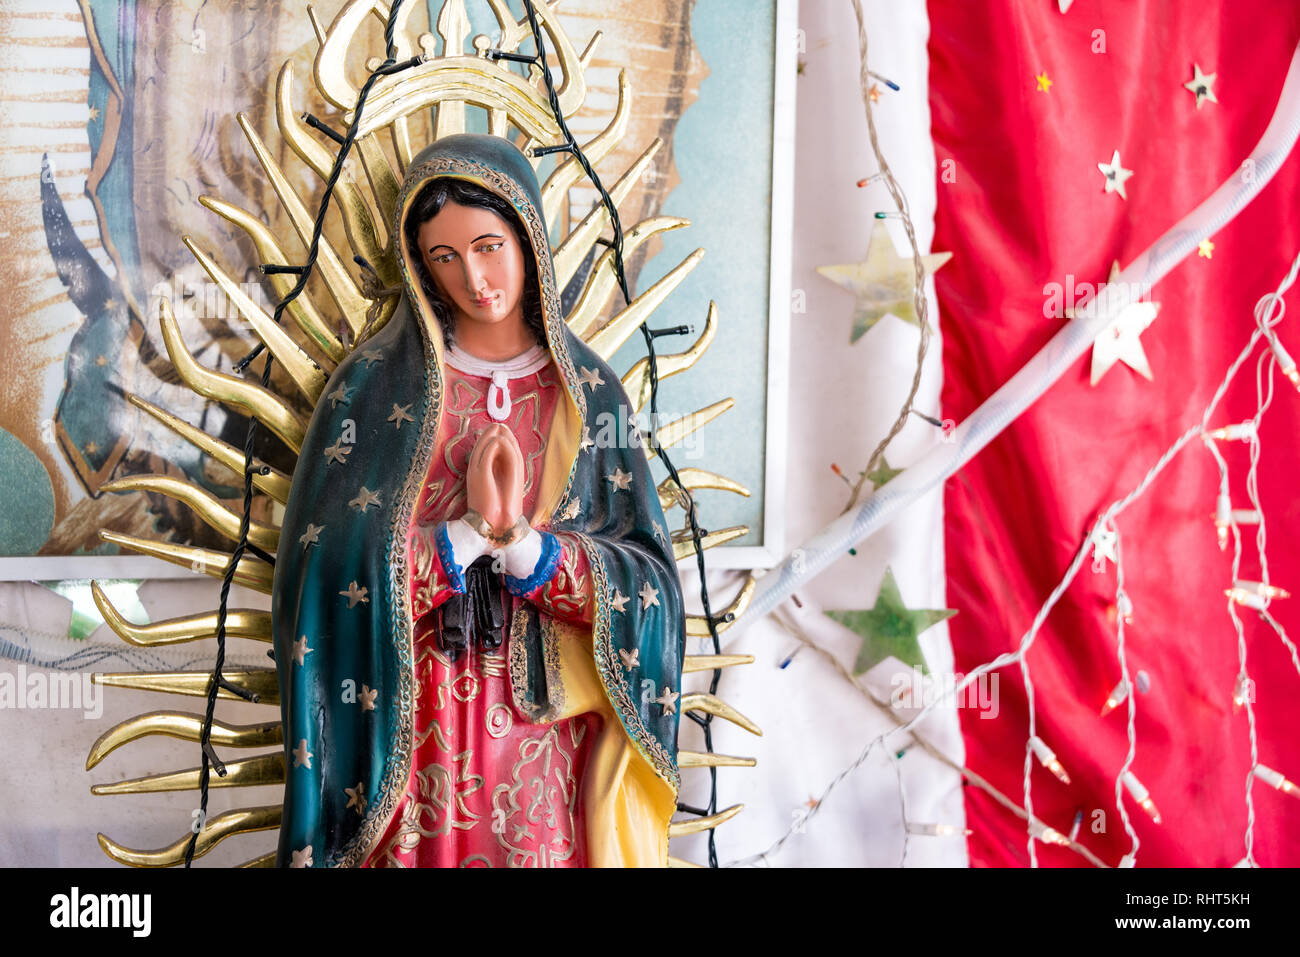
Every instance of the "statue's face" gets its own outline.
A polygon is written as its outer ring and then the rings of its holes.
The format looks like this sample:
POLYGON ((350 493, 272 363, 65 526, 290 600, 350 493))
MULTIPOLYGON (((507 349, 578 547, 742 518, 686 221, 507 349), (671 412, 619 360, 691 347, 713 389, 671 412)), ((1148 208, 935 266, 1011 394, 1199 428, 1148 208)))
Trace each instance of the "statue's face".
POLYGON ((523 323, 522 294, 525 275, 525 256, 514 231, 506 221, 489 209, 447 202, 438 214, 421 226, 417 236, 423 261, 442 296, 453 308, 456 324, 473 323, 504 328, 523 323))

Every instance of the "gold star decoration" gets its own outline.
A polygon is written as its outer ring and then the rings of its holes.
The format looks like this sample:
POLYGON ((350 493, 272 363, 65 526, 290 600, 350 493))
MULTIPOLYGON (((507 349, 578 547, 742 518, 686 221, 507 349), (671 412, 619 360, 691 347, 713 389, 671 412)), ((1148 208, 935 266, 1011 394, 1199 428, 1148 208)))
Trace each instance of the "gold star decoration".
POLYGON ((312 848, 310 845, 303 848, 292 851, 292 861, 290 866, 293 868, 310 868, 313 866, 312 853, 312 848))
POLYGON ((355 507, 364 514, 370 505, 381 506, 380 497, 376 493, 369 490, 363 485, 360 490, 357 496, 349 502, 349 507, 355 507))
POLYGON ((313 753, 308 750, 306 739, 304 737, 292 752, 294 759, 294 767, 304 766, 310 770, 313 753))
POLYGON ((88 111, 88 122, 93 123, 99 119, 100 111, 97 107, 91 106, 88 111))
POLYGON ((610 600, 611 605, 616 612, 624 613, 626 603, 629 601, 629 596, 622 595, 619 589, 615 588, 613 595, 610 600))
POLYGON ((582 366, 579 378, 580 384, 590 386, 594 392, 596 387, 605 383, 598 370, 592 370, 582 366))
POLYGON ((632 479, 632 475, 623 471, 620 467, 616 467, 615 472, 606 477, 614 486, 616 490, 628 490, 632 479))
POLYGON ((345 809, 355 808, 359 816, 363 816, 367 803, 364 793, 364 782, 358 782, 355 788, 344 788, 345 793, 349 799, 345 809))
POLYGON ((625 649, 619 649, 619 654, 625 669, 629 671, 639 667, 639 649, 633 649, 630 653, 625 649))
POLYGON ((119 305, 118 301, 114 297, 110 297, 104 301, 103 308, 107 311, 113 311, 117 309, 119 305))
POLYGON ((1104 176, 1104 189, 1105 193, 1118 192, 1122 199, 1126 200, 1125 183, 1133 174, 1132 170, 1125 169, 1121 166, 1119 150, 1115 150, 1110 163, 1097 163, 1098 168, 1104 176))
POLYGON ((408 404, 404 406, 400 406, 394 402, 392 414, 388 417, 387 421, 391 422, 395 422, 395 426, 399 431, 404 420, 413 422, 414 418, 408 413, 413 404, 408 404))
POLYGON ((336 462, 345 463, 347 456, 352 450, 352 445, 342 445, 342 436, 334 444, 324 449, 324 454, 327 459, 327 464, 332 464, 336 462))
POLYGON ((1205 101, 1219 103, 1214 93, 1212 86, 1218 74, 1203 74, 1199 65, 1194 63, 1194 76, 1192 80, 1184 84, 1185 89, 1191 91, 1195 97, 1195 106, 1199 110, 1205 101))
POLYGON ((893 478, 900 474, 903 470, 890 467, 886 458, 882 455, 880 463, 877 468, 868 474, 867 478, 872 483, 873 489, 878 489, 893 478))
POLYGON ((595 444, 590 436, 589 427, 584 426, 582 438, 579 447, 580 451, 584 451, 595 444))
POLYGON ((341 591, 337 594, 347 597, 349 601, 348 608, 353 608, 358 603, 368 603, 368 587, 359 587, 357 581, 352 581, 347 590, 341 591))
MULTIPOLYGON (((853 293, 855 297, 854 316, 850 342, 854 343, 888 313, 919 328, 914 302, 915 271, 912 257, 899 257, 883 219, 874 221, 865 259, 862 263, 816 267, 818 273, 853 293)), ((926 254, 921 257, 925 275, 931 275, 951 259, 951 252, 926 254)))
POLYGON ((331 402, 331 408, 337 408, 338 403, 350 404, 350 394, 355 388, 341 383, 334 391, 326 396, 331 402))
POLYGON ((99 354, 94 361, 96 366, 102 367, 107 365, 108 361, 106 357, 102 354, 99 354))
POLYGON ((95 455, 99 450, 98 444, 92 440, 84 445, 84 450, 87 455, 95 455))
POLYGON ((363 711, 372 711, 376 710, 374 703, 378 693, 377 689, 370 689, 367 685, 363 684, 362 689, 358 696, 358 700, 360 703, 363 711))
POLYGON ((562 520, 571 520, 577 516, 581 507, 580 498, 576 496, 568 501, 564 509, 558 517, 562 520))
POLYGON ((852 672, 858 676, 890 656, 926 672, 925 660, 917 637, 928 628, 956 614, 956 609, 910 609, 905 606, 891 568, 887 567, 874 607, 868 610, 825 612, 828 616, 858 634, 863 640, 852 672))
POLYGON ((1052 82, 1045 72, 1039 74, 1035 77, 1037 85, 1037 92, 1049 92, 1052 82))
POLYGON ((666 546, 668 543, 668 537, 660 523, 657 520, 652 522, 652 526, 654 537, 666 546))
MULTIPOLYGON (((1147 379, 1152 381, 1153 375, 1141 341, 1139 337, 1151 324, 1157 316, 1160 306, 1153 302, 1135 302, 1126 307, 1100 334, 1094 342, 1091 369, 1091 385, 1095 386, 1108 370, 1119 360, 1147 379)), ((1106 283, 1111 284, 1117 281, 1120 271, 1119 262, 1114 261, 1106 283)))
POLYGON ((649 581, 646 581, 638 594, 642 602, 641 607, 643 611, 652 605, 659 605, 658 597, 658 590, 653 587, 649 581))
POLYGON ((324 528, 324 526, 316 526, 309 522, 305 533, 298 538, 299 542, 306 548, 319 543, 319 534, 324 528))
POLYGON ((365 362, 367 369, 375 362, 383 360, 383 356, 377 349, 367 349, 362 352, 362 357, 361 361, 365 362))
POLYGON ((873 83, 868 92, 868 97, 873 104, 879 102, 882 96, 882 92, 878 84, 873 83))
POLYGON ((676 713, 676 702, 680 694, 665 686, 663 693, 658 697, 653 700, 662 705, 662 714, 676 713))
POLYGON ((308 639, 304 634, 299 640, 294 643, 294 657, 298 665, 302 666, 305 660, 305 656, 313 650, 308 645, 308 639))
POLYGON ((1198 245, 1198 257, 1211 259, 1215 246, 1213 242, 1208 239, 1203 239, 1198 245))

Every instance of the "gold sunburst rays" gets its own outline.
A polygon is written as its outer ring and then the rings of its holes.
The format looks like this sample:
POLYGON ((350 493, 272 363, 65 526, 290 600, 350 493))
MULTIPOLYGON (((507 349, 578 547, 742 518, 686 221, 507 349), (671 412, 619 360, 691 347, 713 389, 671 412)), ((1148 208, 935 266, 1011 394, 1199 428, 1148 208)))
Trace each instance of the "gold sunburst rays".
MULTIPOLYGON (((553 252, 554 269, 558 286, 563 289, 575 273, 598 236, 610 223, 609 211, 604 203, 600 203, 589 212, 553 252)), ((639 180, 663 144, 663 139, 656 137, 647 148, 608 191, 613 204, 617 208, 639 180)))
MULTIPOLYGON (((734 599, 725 607, 716 613, 715 617, 724 619, 730 616, 730 620, 717 621, 716 630, 720 634, 727 630, 741 615, 748 606, 756 588, 757 577, 751 573, 734 599)), ((700 615, 686 615, 686 635, 696 637, 702 637, 710 635, 706 616, 700 615)), ((694 550, 692 546, 686 554, 691 554, 694 550)), ((685 664, 682 673, 686 673, 685 664)))
MULTIPOLYGON (((242 475, 244 464, 244 452, 229 444, 212 436, 132 393, 126 393, 129 402, 152 416, 218 462, 232 470, 237 475, 242 475)), ((290 478, 279 470, 270 469, 265 475, 260 472, 261 468, 270 468, 259 460, 253 459, 253 483, 256 488, 265 493, 282 505, 287 503, 290 487, 290 478)))
POLYGON ((704 712, 731 722, 757 736, 761 736, 762 732, 758 725, 727 703, 710 693, 690 693, 681 695, 680 706, 681 712, 696 711, 704 712))
MULTIPOLYGON (((122 673, 97 673, 94 678, 95 682, 105 686, 200 697, 207 696, 211 676, 210 672, 126 672, 122 673)), ((260 704, 277 705, 279 701, 278 675, 274 669, 234 669, 223 672, 223 678, 231 685, 258 696, 260 704)), ((241 696, 223 687, 218 690, 218 699, 242 700, 241 696)))
MULTIPOLYGON (((165 475, 132 475, 124 478, 111 481, 101 486, 101 490, 113 492, 140 491, 162 494, 185 504, 208 525, 230 540, 237 542, 239 538, 240 517, 225 506, 213 495, 192 482, 165 475)), ((278 549, 279 529, 256 522, 250 522, 247 540, 270 553, 278 549)))
MULTIPOLYGON (((716 333, 716 304, 710 302, 703 331, 697 340, 683 352, 660 355, 656 357, 657 377, 660 381, 693 367, 712 343, 716 333)), ((649 374, 649 356, 637 361, 622 378, 623 386, 633 405, 633 412, 640 412, 650 400, 651 384, 649 374)))
MULTIPOLYGON (((739 538, 749 533, 749 527, 744 525, 738 525, 714 531, 710 531, 701 537, 701 549, 706 550, 739 538)), ((696 549, 689 529, 673 534, 673 547, 675 559, 679 561, 694 554, 696 549)))
POLYGON ((159 297, 159 317, 164 343, 170 358, 180 377, 194 392, 255 416, 286 443, 295 454, 300 451, 306 429, 305 425, 283 400, 273 392, 251 381, 211 370, 199 364, 186 347, 169 301, 159 297))
MULTIPOLYGON (((582 150, 593 168, 608 155, 624 136, 631 115, 629 82, 624 69, 619 70, 617 85, 617 102, 614 115, 604 129, 582 146, 582 150)), ((548 231, 552 228, 559 213, 567 199, 568 191, 586 173, 576 156, 559 163, 541 187, 543 213, 548 231)), ((583 67, 600 36, 598 30, 583 57, 583 67)))
MULTIPOLYGON (((202 856, 224 839, 233 835, 271 830, 280 826, 282 815, 282 805, 268 805, 259 807, 236 810, 223 813, 206 822, 195 842, 194 858, 202 856)), ((118 844, 100 832, 97 839, 106 855, 123 864, 140 867, 167 867, 182 864, 190 841, 188 833, 167 847, 155 850, 135 850, 118 844)))
POLYGON ((199 248, 190 237, 184 236, 181 241, 235 307, 243 319, 248 322, 275 359, 281 364, 297 388, 313 405, 318 401, 327 381, 324 371, 288 334, 282 326, 278 324, 210 257, 199 248))
MULTIPOLYGON (((217 198, 208 196, 199 196, 199 203, 241 229, 248 235, 262 261, 268 263, 285 263, 289 261, 287 255, 268 227, 249 212, 217 198)), ((333 364, 338 364, 346 355, 344 347, 312 301, 309 292, 305 290, 287 308, 288 314, 305 334, 333 364)), ((296 282, 284 274, 274 274, 268 277, 275 294, 284 297, 296 282)))
MULTIPOLYGON (((595 332, 597 319, 617 287, 616 256, 611 246, 596 260, 577 301, 565 319, 574 333, 585 341, 595 332)), ((624 258, 628 257, 653 236, 689 226, 690 220, 677 217, 660 216, 643 220, 624 231, 624 258)))
MULTIPOLYGON (((687 491, 704 488, 728 491, 747 497, 751 494, 750 490, 740 483, 714 472, 692 467, 678 469, 678 477, 682 480, 681 484, 687 491)), ((657 491, 662 508, 666 511, 675 505, 681 505, 680 494, 677 489, 677 485, 670 476, 657 485, 657 491)))
MULTIPOLYGON (((111 630, 129 644, 144 647, 156 647, 194 641, 215 635, 217 627, 217 612, 210 612, 173 618, 141 625, 130 622, 118 611, 97 581, 91 581, 92 599, 111 630)), ((272 640, 270 612, 254 609, 229 609, 227 613, 226 632, 228 636, 242 637, 267 642, 272 640)))
POLYGON ((682 674, 713 670, 753 663, 755 659, 753 655, 744 654, 714 655, 703 654, 705 655, 684 655, 682 674))
MULTIPOLYGON (((285 764, 283 750, 225 762, 226 775, 210 775, 209 788, 249 787, 284 784, 285 778, 285 764)), ((98 795, 174 792, 199 789, 201 769, 196 767, 179 771, 149 775, 113 783, 92 785, 91 792, 98 795)))
POLYGON ((735 817, 744 808, 744 804, 738 804, 712 815, 702 816, 670 824, 668 833, 670 838, 678 837, 698 833, 715 828, 735 817))
MULTIPOLYGON (((222 578, 233 555, 225 552, 169 542, 148 540, 101 529, 99 534, 103 540, 127 549, 164 560, 216 578, 222 578)), ((271 591, 273 568, 252 555, 241 558, 234 575, 234 582, 269 595, 271 591)))
MULTIPOLYGON (((114 726, 99 737, 92 746, 86 762, 86 769, 91 770, 112 752, 129 743, 151 735, 164 735, 192 742, 200 741, 205 715, 195 713, 159 710, 130 718, 114 726)), ((210 740, 215 745, 240 748, 265 747, 283 743, 282 724, 278 721, 246 725, 232 725, 216 720, 212 725, 210 740)))
POLYGON ((696 249, 681 262, 639 295, 587 340, 589 346, 607 362, 632 333, 655 312, 663 301, 677 288, 703 257, 704 249, 696 249))

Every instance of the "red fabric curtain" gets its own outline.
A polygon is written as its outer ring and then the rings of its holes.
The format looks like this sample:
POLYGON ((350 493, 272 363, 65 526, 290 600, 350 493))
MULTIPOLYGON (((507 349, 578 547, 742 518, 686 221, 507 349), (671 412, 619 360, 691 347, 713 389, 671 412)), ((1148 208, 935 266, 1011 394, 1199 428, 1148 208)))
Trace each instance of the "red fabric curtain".
MULTIPOLYGON (((1289 0, 1217 0, 1177 4, 1156 0, 1079 0, 1063 15, 1054 0, 930 0, 930 101, 939 180, 935 250, 953 251, 953 261, 936 275, 944 353, 943 414, 960 422, 1068 321, 1045 315, 1048 283, 1104 282, 1113 260, 1127 263, 1237 171, 1270 119, 1300 32, 1300 6, 1289 0), (1102 164, 1119 150, 1127 198, 1103 190, 1102 164), (1194 63, 1214 79, 1215 101, 1197 106, 1189 89, 1194 63)), ((947 485, 945 531, 951 633, 958 671, 965 672, 1017 646, 1101 510, 1134 488, 1166 448, 1199 417, 1252 330, 1255 301, 1275 288, 1300 248, 1300 159, 1293 155, 1254 202, 1212 240, 1212 258, 1193 255, 1152 289, 1159 315, 1141 338, 1155 381, 1118 363, 1092 388, 1089 354, 947 485)), ((1134 608, 1125 636, 1129 669, 1150 679, 1146 692, 1136 694, 1136 774, 1160 809, 1161 825, 1124 794, 1141 846, 1137 866, 1229 866, 1244 857, 1250 744, 1246 711, 1233 709, 1239 643, 1225 604, 1234 547, 1219 551, 1213 519, 1220 473, 1198 439, 1119 518, 1126 586, 1134 608)), ((1094 574, 1091 557, 1045 623, 1028 658, 1036 695, 1038 732, 1073 777, 1068 787, 1034 761, 1033 810, 1050 825, 1067 833, 1078 810, 1085 814, 1078 840, 1112 866, 1130 849, 1116 804, 1115 779, 1127 753, 1126 705, 1101 718, 1098 712, 1120 677, 1114 621, 1115 568, 1094 574)), ((1300 392, 1276 375, 1274 401, 1264 417, 1258 481, 1272 582, 1298 592, 1269 611, 1300 639, 1300 562, 1297 558, 1300 392)), ((1300 781, 1299 674, 1280 638, 1254 611, 1241 607, 1261 763, 1300 781)), ((1028 720, 1024 684, 1016 666, 1000 671, 1000 714, 990 721, 973 708, 960 712, 969 765, 1020 804, 1028 720)), ((970 859, 975 866, 1026 865, 1026 825, 975 787, 966 787, 970 859)), ((1254 779, 1254 853, 1263 866, 1300 865, 1300 801, 1254 779)), ((1210 425, 1226 425, 1255 415, 1254 359, 1240 373, 1210 425)), ((1234 508, 1248 508, 1246 443, 1224 442, 1234 508)), ((1242 526, 1241 579, 1261 578, 1254 526, 1242 526)), ((1039 863, 1054 866, 1087 865, 1074 851, 1039 843, 1039 863)), ((1277 328, 1284 345, 1300 356, 1300 318, 1289 317, 1277 328)))

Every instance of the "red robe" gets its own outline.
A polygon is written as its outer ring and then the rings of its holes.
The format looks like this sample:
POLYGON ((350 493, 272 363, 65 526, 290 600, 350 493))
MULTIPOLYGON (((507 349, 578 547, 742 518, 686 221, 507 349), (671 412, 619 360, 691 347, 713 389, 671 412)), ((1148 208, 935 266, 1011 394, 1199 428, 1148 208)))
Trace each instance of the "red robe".
MULTIPOLYGON (((414 743, 411 770, 405 790, 387 830, 363 866, 451 867, 455 866, 586 867, 586 826, 580 799, 584 764, 602 718, 591 713, 546 724, 530 724, 513 705, 509 672, 509 624, 520 601, 531 601, 542 613, 570 623, 591 624, 595 602, 586 556, 576 543, 561 533, 562 558, 552 578, 519 599, 502 588, 507 632, 498 651, 486 653, 474 644, 453 664, 438 646, 436 609, 454 594, 435 546, 434 534, 443 522, 465 514, 465 471, 478 432, 493 423, 486 409, 490 378, 460 371, 445 362, 445 396, 437 448, 419 498, 409 540, 415 663, 414 743)), ((538 372, 509 380, 511 407, 505 422, 519 443, 525 463, 524 515, 532 513, 540 483, 547 437, 561 386, 555 364, 549 361, 538 372)))

